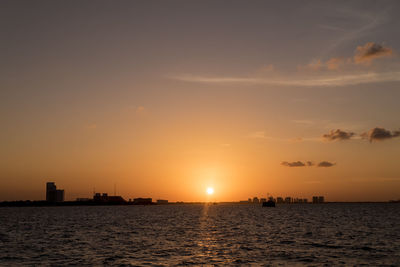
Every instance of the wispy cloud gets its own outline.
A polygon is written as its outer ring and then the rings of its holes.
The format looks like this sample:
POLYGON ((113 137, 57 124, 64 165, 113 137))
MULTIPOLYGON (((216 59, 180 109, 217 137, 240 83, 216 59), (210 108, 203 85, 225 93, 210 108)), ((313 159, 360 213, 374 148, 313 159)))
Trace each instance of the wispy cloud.
POLYGON ((329 141, 334 141, 338 140, 340 141, 344 140, 348 140, 352 138, 355 134, 356 133, 343 131, 339 129, 335 129, 337 130, 331 130, 328 134, 324 134, 322 137, 324 140, 329 141))
POLYGON ((314 121, 310 120, 293 120, 293 122, 299 124, 310 125, 314 124, 314 121))
POLYGON ((357 64, 364 64, 369 65, 374 60, 379 58, 391 56, 393 52, 392 48, 388 47, 375 43, 371 42, 367 43, 363 46, 358 46, 357 49, 357 53, 354 57, 354 62, 357 64))
POLYGON ((290 162, 284 161, 280 163, 282 166, 291 167, 309 167, 313 166, 320 167, 331 167, 337 164, 335 163, 334 163, 327 161, 323 161, 319 162, 316 166, 312 161, 308 161, 302 162, 303 161, 298 161, 290 162))
POLYGON ((313 87, 321 87, 344 86, 374 83, 389 82, 396 82, 400 81, 400 71, 394 71, 392 72, 373 72, 343 75, 331 75, 319 78, 299 79, 292 79, 288 77, 287 79, 262 78, 256 77, 213 77, 189 75, 175 76, 171 78, 179 81, 197 83, 222 84, 237 84, 260 85, 290 86, 313 87))
POLYGON ((267 137, 265 132, 263 131, 257 131, 253 132, 247 135, 249 136, 246 136, 250 138, 261 139, 269 139, 269 137, 267 137))
POLYGON ((316 60, 316 59, 305 65, 299 65, 298 68, 299 71, 336 71, 341 70, 352 71, 356 70, 358 65, 370 66, 374 60, 381 58, 393 56, 393 48, 380 44, 372 42, 368 42, 363 45, 357 47, 355 52, 353 56, 347 57, 333 57, 325 61, 325 62, 320 59, 316 60))
POLYGON ((290 162, 284 161, 280 163, 282 164, 281 165, 289 167, 302 167, 306 166, 306 164, 300 161, 290 162))
POLYGON ((93 130, 97 128, 97 124, 96 123, 92 123, 85 126, 87 127, 85 128, 93 130))
MULTIPOLYGON (((362 12, 358 9, 341 9, 336 11, 338 15, 345 20, 353 20, 356 27, 341 27, 334 25, 318 25, 318 27, 332 31, 333 30, 341 34, 334 38, 329 46, 324 49, 324 54, 328 54, 339 46, 349 42, 353 40, 356 40, 382 25, 389 19, 385 11, 378 12, 372 13, 362 12)), ((340 19, 337 21, 341 21, 340 19)))
POLYGON ((145 112, 145 108, 142 106, 138 106, 136 109, 136 113, 139 114, 144 113, 145 112))
POLYGON ((297 87, 317 87, 346 86, 364 84, 388 82, 396 82, 400 81, 400 71, 398 67, 389 71, 367 71, 364 67, 370 65, 375 60, 383 57, 387 57, 393 55, 393 49, 383 45, 371 42, 369 42, 364 45, 356 47, 356 53, 350 57, 345 58, 335 57, 324 62, 319 59, 305 65, 298 66, 298 73, 282 75, 274 71, 273 64, 266 67, 267 71, 260 73, 247 76, 206 76, 187 74, 172 76, 168 78, 184 82, 212 84, 233 84, 263 85, 297 87), (346 72, 339 72, 343 67, 346 72), (363 67, 357 65, 365 65, 363 67))

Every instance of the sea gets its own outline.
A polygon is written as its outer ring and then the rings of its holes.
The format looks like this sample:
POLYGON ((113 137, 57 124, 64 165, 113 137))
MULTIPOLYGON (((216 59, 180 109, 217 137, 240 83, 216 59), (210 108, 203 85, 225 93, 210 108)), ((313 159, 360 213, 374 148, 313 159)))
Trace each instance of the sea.
POLYGON ((274 208, 257 205, 223 204, 212 205, 206 204, 159 205, 147 206, 92 206, 38 207, 0 207, 0 266, 164 266, 189 265, 230 266, 234 265, 255 266, 400 266, 400 203, 330 203, 328 204, 304 204, 278 205, 274 208))

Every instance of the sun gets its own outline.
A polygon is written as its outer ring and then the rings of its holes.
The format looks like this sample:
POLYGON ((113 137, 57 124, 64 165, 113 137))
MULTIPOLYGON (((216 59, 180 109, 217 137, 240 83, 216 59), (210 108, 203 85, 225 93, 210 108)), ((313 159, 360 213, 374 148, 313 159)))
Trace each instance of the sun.
POLYGON ((212 187, 208 187, 206 191, 208 195, 212 195, 214 193, 214 189, 212 187))

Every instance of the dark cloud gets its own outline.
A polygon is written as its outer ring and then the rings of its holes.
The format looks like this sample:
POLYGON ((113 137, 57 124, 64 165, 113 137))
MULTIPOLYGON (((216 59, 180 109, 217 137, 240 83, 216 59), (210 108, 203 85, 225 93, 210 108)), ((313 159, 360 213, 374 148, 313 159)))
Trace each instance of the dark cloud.
MULTIPOLYGON (((315 165, 312 161, 308 161, 304 162, 300 161, 291 162, 284 161, 280 163, 282 164, 281 165, 289 167, 304 167, 309 166, 307 167, 315 166, 315 165)), ((316 165, 318 167, 331 167, 335 165, 335 163, 327 162, 328 161, 323 161, 316 165)))
POLYGON ((372 129, 365 133, 361 134, 362 137, 369 140, 370 142, 375 141, 382 141, 387 139, 391 139, 400 136, 400 131, 392 131, 392 132, 383 128, 376 127, 372 129))
POLYGON ((335 165, 336 165, 336 163, 332 163, 327 161, 323 161, 321 162, 316 166, 319 167, 331 167, 335 165))
POLYGON ((356 50, 357 52, 355 56, 354 57, 354 62, 357 64, 363 63, 370 64, 372 60, 382 57, 392 55, 393 50, 389 47, 385 47, 382 45, 375 43, 371 42, 367 42, 364 46, 358 46, 356 50))
POLYGON ((281 161, 281 165, 289 167, 302 167, 306 166, 306 164, 300 161, 292 162, 283 161, 282 163, 281 161))
POLYGON ((335 129, 337 130, 331 130, 328 134, 324 134, 322 137, 326 140, 328 141, 343 140, 348 140, 352 138, 355 134, 356 133, 343 131, 339 129, 335 129))

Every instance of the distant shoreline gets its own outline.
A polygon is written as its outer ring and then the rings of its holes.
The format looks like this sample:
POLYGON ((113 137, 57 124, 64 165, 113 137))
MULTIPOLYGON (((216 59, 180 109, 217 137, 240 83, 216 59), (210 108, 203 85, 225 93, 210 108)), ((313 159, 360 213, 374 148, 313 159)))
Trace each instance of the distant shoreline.
MULTIPOLYGON (((106 202, 84 201, 70 201, 58 202, 36 201, 32 201, 29 200, 25 201, 6 201, 0 202, 0 207, 54 207, 77 206, 151 206, 155 205, 159 206, 172 205, 224 205, 232 204, 239 205, 247 205, 252 206, 261 205, 261 203, 251 203, 229 202, 171 202, 164 204, 159 204, 154 202, 146 204, 138 204, 130 202, 120 203, 122 202, 106 202)), ((337 202, 314 203, 292 203, 288 204, 286 203, 276 204, 279 205, 287 206, 292 205, 296 206, 299 205, 314 205, 337 204, 348 204, 387 203, 393 204, 400 203, 400 201, 395 201, 392 200, 388 201, 365 201, 347 202, 343 202, 335 201, 337 202)))

